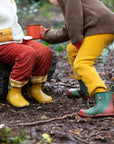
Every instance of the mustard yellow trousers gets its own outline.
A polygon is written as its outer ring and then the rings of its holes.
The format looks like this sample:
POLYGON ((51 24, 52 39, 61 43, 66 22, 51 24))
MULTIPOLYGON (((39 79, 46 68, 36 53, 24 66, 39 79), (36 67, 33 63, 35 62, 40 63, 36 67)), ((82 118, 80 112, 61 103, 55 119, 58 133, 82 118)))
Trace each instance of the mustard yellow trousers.
POLYGON ((70 43, 67 47, 67 51, 70 62, 74 73, 77 80, 82 80, 84 82, 88 89, 88 91, 91 97, 92 97, 97 93, 102 92, 106 92, 107 90, 107 88, 105 84, 100 77, 96 70, 94 66, 94 63, 97 58, 102 52, 102 51, 106 45, 113 41, 114 41, 114 34, 98 34, 100 35, 96 35, 85 37, 81 46, 79 50, 73 45, 70 43))

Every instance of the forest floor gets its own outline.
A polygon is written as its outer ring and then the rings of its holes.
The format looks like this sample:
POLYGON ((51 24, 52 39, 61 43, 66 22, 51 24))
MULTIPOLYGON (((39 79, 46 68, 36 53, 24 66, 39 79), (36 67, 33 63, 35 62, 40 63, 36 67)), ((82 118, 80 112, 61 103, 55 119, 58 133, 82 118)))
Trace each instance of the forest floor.
MULTIPOLYGON (((32 99, 28 98, 28 97, 25 91, 23 95, 30 103, 30 107, 21 109, 15 108, 11 106, 4 100, 0 101, 0 136, 1 138, 4 134, 10 142, 15 136, 19 136, 21 140, 22 131, 26 132, 27 136, 26 140, 20 143, 23 144, 48 144, 46 143, 55 144, 114 144, 114 117, 90 118, 85 118, 78 116, 77 112, 82 108, 88 108, 95 105, 93 99, 85 100, 81 98, 80 99, 72 98, 67 98, 67 92, 69 88, 79 88, 78 82, 75 80, 69 61, 65 56, 67 55, 65 49, 60 53, 53 47, 55 46, 50 46, 50 48, 54 53, 57 57, 57 61, 56 68, 55 72, 52 77, 48 82, 44 83, 42 87, 44 92, 49 95, 52 96, 53 100, 51 103, 41 104, 32 99), (2 128, 3 124, 5 125, 6 129, 11 128, 12 130, 8 134, 4 133, 4 129, 2 128)), ((95 63, 95 66, 98 72, 101 77, 105 82, 110 91, 110 86, 114 83, 111 79, 114 75, 114 50, 110 50, 107 56, 103 60, 97 59, 95 63)))
MULTIPOLYGON (((47 139, 47 143, 49 142, 52 144, 110 144, 114 144, 114 117, 96 118, 83 118, 77 115, 77 112, 82 108, 88 108, 94 105, 94 100, 88 100, 88 101, 81 99, 75 99, 68 98, 66 94, 69 88, 79 87, 77 82, 74 78, 72 70, 68 59, 64 59, 65 54, 66 56, 66 52, 64 49, 60 54, 54 49, 50 48, 57 56, 57 61, 55 73, 53 74, 52 79, 44 84, 43 87, 44 92, 49 95, 52 96, 53 100, 51 103, 41 104, 32 99, 28 98, 25 92, 24 93, 25 98, 31 103, 30 107, 22 109, 15 108, 9 105, 3 101, 0 102, 0 125, 4 123, 6 127, 12 128, 12 130, 7 137, 13 138, 17 135, 20 135, 21 131, 25 131, 27 134, 27 140, 22 143, 27 144, 46 144, 46 140, 43 138, 43 134, 50 135, 51 139, 49 138, 47 139)), ((110 51, 109 55, 105 59, 107 64, 103 64, 101 60, 97 60, 95 64, 97 70, 109 89, 112 84, 111 78, 112 76, 113 63, 114 51, 110 51)))

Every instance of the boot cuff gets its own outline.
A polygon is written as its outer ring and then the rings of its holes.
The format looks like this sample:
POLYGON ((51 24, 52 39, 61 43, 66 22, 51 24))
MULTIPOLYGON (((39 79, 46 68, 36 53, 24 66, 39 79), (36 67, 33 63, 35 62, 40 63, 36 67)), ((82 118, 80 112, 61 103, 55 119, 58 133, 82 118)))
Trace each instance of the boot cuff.
POLYGON ((24 82, 17 81, 10 78, 9 83, 10 81, 11 86, 20 88, 24 86, 24 85, 28 83, 28 80, 24 82))
POLYGON ((47 75, 45 76, 32 76, 30 77, 30 81, 33 83, 41 83, 46 81, 47 79, 47 75))

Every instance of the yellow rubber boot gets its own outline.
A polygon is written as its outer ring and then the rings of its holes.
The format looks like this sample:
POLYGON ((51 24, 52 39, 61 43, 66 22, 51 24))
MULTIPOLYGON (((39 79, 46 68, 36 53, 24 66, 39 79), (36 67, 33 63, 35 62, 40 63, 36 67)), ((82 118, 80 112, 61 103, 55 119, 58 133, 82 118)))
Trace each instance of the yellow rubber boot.
POLYGON ((24 99, 24 98, 21 93, 21 88, 16 87, 12 87, 11 85, 11 89, 8 91, 7 100, 12 106, 22 108, 22 107, 26 107, 30 105, 28 101, 24 99))
POLYGON ((49 96, 44 93, 41 88, 41 84, 39 83, 37 84, 32 84, 32 86, 28 89, 30 90, 30 94, 29 95, 39 102, 41 103, 50 102, 52 101, 52 97, 49 96))

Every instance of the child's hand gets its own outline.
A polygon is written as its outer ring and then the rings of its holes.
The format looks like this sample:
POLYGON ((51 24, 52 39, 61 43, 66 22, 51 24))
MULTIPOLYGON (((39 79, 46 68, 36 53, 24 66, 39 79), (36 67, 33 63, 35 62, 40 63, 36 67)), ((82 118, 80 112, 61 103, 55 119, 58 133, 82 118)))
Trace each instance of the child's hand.
POLYGON ((82 40, 81 42, 80 42, 76 44, 75 43, 75 47, 79 50, 83 42, 82 40))
POLYGON ((42 40, 45 33, 47 30, 47 28, 43 27, 41 27, 41 33, 40 37, 42 40))

